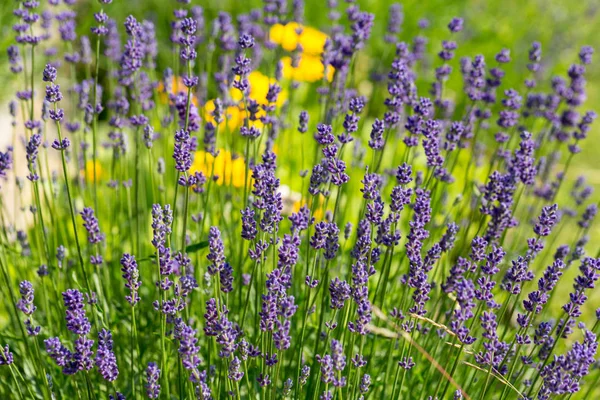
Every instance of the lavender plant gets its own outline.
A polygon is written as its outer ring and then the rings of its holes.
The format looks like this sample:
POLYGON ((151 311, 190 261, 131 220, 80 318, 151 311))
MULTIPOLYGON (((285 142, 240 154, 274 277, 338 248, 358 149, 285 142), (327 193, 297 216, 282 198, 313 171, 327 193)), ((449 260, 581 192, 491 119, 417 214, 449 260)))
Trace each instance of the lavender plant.
POLYGON ((405 18, 401 4, 391 5, 388 17, 376 16, 354 2, 327 1, 329 25, 317 30, 305 17, 304 1, 263 0, 262 7, 231 15, 221 10, 211 20, 203 8, 182 0, 175 4, 168 37, 158 37, 154 22, 141 15, 119 16, 108 0, 92 5, 93 27, 82 35, 76 24, 89 16, 73 2, 18 0, 14 10, 14 44, 7 49, 10 68, 20 86, 9 106, 16 144, 0 152, 0 181, 17 180, 15 193, 3 189, 0 196, 0 266, 4 299, 0 323, 0 397, 8 399, 139 399, 409 398, 414 399, 588 399, 598 397, 600 313, 594 288, 600 274, 600 254, 588 243, 598 210, 584 176, 574 179, 571 165, 585 143, 597 114, 586 109, 586 68, 593 62, 593 48, 584 45, 561 76, 546 77, 541 43, 533 42, 525 60, 503 48, 493 60, 460 49, 473 32, 462 18, 451 18, 444 37, 408 36, 401 29, 405 18), (388 50, 365 70, 364 50, 381 43, 388 50), (386 26, 384 36, 371 34, 376 24, 386 26), (26 171, 14 162, 24 156, 26 171), (158 57, 169 47, 172 55, 158 57))

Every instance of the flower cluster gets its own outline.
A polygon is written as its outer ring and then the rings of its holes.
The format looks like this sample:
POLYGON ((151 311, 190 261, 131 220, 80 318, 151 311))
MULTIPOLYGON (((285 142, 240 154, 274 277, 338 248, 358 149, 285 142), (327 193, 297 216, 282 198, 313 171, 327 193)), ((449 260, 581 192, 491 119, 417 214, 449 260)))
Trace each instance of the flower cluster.
MULTIPOLYGON (((514 34, 502 46, 481 46, 481 54, 469 54, 472 39, 481 34, 470 13, 444 21, 438 29, 429 29, 434 20, 409 21, 414 12, 410 5, 390 4, 385 15, 374 15, 372 2, 328 0, 320 9, 302 1, 265 0, 258 6, 238 1, 230 14, 209 0, 205 8, 180 0, 169 14, 119 14, 133 5, 105 0, 77 6, 74 0, 21 0, 14 9, 14 40, 7 44, 7 65, 17 89, 8 101, 7 132, 14 134, 14 144, 0 151, 0 269, 6 301, 0 319, 3 341, 0 347, 1 398, 194 398, 198 399, 317 398, 539 399, 598 398, 600 313, 594 291, 600 276, 595 181, 573 176, 575 167, 584 172, 582 151, 590 152, 596 113, 587 108, 596 76, 593 46, 582 46, 570 60, 561 43, 511 43, 529 35, 514 34)), ((554 33, 565 36, 559 20, 554 33)))

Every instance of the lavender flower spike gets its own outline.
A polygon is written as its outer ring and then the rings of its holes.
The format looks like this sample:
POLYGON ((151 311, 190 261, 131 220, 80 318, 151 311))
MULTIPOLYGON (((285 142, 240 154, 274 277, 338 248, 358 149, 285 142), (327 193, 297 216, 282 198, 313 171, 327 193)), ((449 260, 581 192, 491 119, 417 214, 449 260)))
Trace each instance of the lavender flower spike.
POLYGON ((85 310, 84 297, 82 293, 76 289, 69 289, 62 293, 65 307, 66 309, 66 314, 67 328, 74 333, 80 335, 87 335, 91 329, 91 325, 86 315, 85 310))
POLYGON ((95 362, 102 377, 107 381, 112 382, 117 379, 119 372, 117 367, 116 358, 113 349, 113 341, 111 332, 103 328, 98 334, 98 349, 95 362))
POLYGON ((123 274, 122 277, 126 280, 125 287, 130 290, 130 294, 125 296, 125 299, 133 306, 137 304, 140 300, 139 295, 139 289, 141 285, 141 281, 139 279, 139 272, 138 268, 137 263, 134 256, 129 254, 124 254, 120 262, 122 266, 121 270, 123 274))
POLYGON ((147 382, 146 387, 146 391, 148 398, 152 399, 156 399, 159 397, 161 388, 159 383, 161 370, 160 370, 155 362, 149 362, 146 371, 146 378, 147 382))

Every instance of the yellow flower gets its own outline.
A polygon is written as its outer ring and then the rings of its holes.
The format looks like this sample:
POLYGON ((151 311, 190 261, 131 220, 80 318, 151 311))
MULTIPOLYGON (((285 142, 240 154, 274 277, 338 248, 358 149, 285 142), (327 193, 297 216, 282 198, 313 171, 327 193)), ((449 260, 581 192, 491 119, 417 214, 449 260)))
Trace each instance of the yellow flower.
MULTIPOLYGON (((223 121, 219 125, 220 132, 222 132, 226 123, 228 128, 231 132, 235 131, 243 125, 246 114, 245 110, 237 106, 231 106, 226 109, 226 114, 223 121)), ((202 116, 204 121, 216 124, 212 113, 215 108, 214 100, 208 100, 204 107, 202 116)), ((258 120, 253 121, 249 121, 249 126, 253 126, 259 129, 262 129, 263 125, 262 121, 258 120)), ((261 109, 257 115, 260 117, 264 113, 261 109)))
MULTIPOLYGON (((316 198, 318 203, 317 202, 317 206, 314 210, 312 217, 314 217, 317 222, 322 221, 325 215, 324 208, 325 199, 321 194, 316 198)), ((302 201, 298 200, 294 202, 292 208, 292 212, 296 213, 304 206, 309 206, 306 200, 302 201)))
MULTIPOLYGON (((166 104, 169 102, 169 94, 175 95, 178 91, 187 93, 187 88, 184 86, 182 77, 177 77, 173 76, 171 79, 171 93, 166 93, 163 81, 161 79, 158 84, 159 100, 161 103, 166 104)), ((191 99, 193 104, 197 107, 198 100, 193 93, 191 99)))
MULTIPOLYGON (((302 53, 297 67, 293 68, 290 56, 282 58, 283 66, 283 76, 287 79, 306 82, 314 82, 323 78, 325 72, 325 68, 322 63, 320 56, 323 52, 324 46, 327 38, 326 34, 310 27, 304 27, 295 22, 291 22, 285 25, 275 24, 270 31, 270 40, 282 46, 285 50, 292 51, 296 49, 298 45, 302 45, 302 53)), ((332 81, 334 71, 332 67, 327 67, 327 80, 332 81)))
MULTIPOLYGON (((270 85, 276 83, 275 78, 270 78, 263 74, 257 71, 253 71, 248 75, 248 79, 250 86, 250 90, 249 97, 260 104, 267 104, 266 99, 269 88, 270 85)), ((237 88, 231 88, 230 93, 234 100, 239 101, 243 100, 243 95, 237 88)), ((279 107, 284 103, 287 98, 287 90, 282 90, 277 99, 276 105, 279 107)))
MULTIPOLYGON (((221 149, 216 158, 209 153, 202 151, 196 151, 194 155, 194 160, 190 169, 190 173, 201 172, 210 179, 211 173, 218 176, 216 183, 219 185, 227 184, 239 188, 244 186, 244 182, 246 166, 244 159, 240 157, 233 159, 231 152, 221 149)), ((250 185, 250 172, 248 175, 250 185)))
POLYGON ((271 41, 280 45, 286 50, 291 51, 295 50, 300 43, 304 54, 308 54, 317 55, 322 53, 327 38, 326 34, 312 27, 305 27, 295 22, 291 22, 285 25, 278 24, 274 24, 270 31, 270 39, 271 41), (297 34, 299 30, 301 34, 297 34))
MULTIPOLYGON (((310 82, 315 82, 323 78, 324 71, 324 67, 320 58, 320 57, 311 55, 303 54, 300 59, 297 67, 292 67, 290 57, 282 57, 283 69, 283 76, 287 79, 292 79, 297 81, 310 82)), ((327 70, 327 81, 332 81, 334 70, 330 65, 327 70)))
MULTIPOLYGON (((226 114, 223 121, 219 124, 219 128, 222 129, 224 128, 226 123, 230 131, 232 131, 238 128, 242 125, 245 114, 239 107, 235 106, 231 106, 226 109, 226 114)), ((214 100, 210 100, 205 103, 204 110, 203 119, 207 122, 216 123, 212 114, 215 108, 214 100)))
MULTIPOLYGON (((84 177, 87 182, 94 182, 94 163, 92 160, 88 160, 85 165, 85 170, 80 172, 81 176, 84 177)), ((96 177, 99 182, 102 178, 102 167, 99 161, 97 159, 96 162, 96 177)))
MULTIPOLYGON (((244 108, 242 92, 235 88, 230 88, 230 94, 232 99, 238 102, 239 106, 231 106, 226 109, 226 115, 223 122, 218 126, 223 129, 226 123, 230 131, 234 131, 242 126, 246 117, 246 112, 244 108)), ((277 81, 257 71, 254 71, 249 74, 248 78, 250 86, 250 92, 248 97, 260 104, 266 104, 266 97, 269 89, 269 85, 273 84, 277 81)), ((208 100, 203 109, 203 117, 205 121, 215 123, 212 113, 215 108, 214 100, 208 100)), ((287 98, 287 92, 284 88, 280 93, 277 99, 276 106, 281 107, 287 98)), ((249 125, 262 129, 263 125, 259 119, 255 121, 249 121, 249 125)), ((265 114, 263 110, 259 110, 256 116, 260 117, 265 114)))

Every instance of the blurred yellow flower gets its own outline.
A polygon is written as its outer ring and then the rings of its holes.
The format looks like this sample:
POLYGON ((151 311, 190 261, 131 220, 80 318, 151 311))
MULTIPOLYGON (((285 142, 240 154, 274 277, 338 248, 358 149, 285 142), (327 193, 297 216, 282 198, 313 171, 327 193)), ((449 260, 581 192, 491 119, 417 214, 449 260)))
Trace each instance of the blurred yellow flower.
MULTIPOLYGON (((225 129, 225 123, 230 131, 234 131, 243 125, 246 114, 245 110, 243 108, 236 106, 231 106, 226 109, 226 114, 223 121, 219 125, 221 132, 224 127, 225 129)), ((208 100, 203 109, 203 113, 202 117, 204 121, 215 124, 215 120, 212 114, 215 108, 214 100, 208 100)), ((259 129, 262 129, 263 125, 262 121, 258 120, 254 121, 249 121, 249 126, 253 126, 259 129)), ((258 114, 259 117, 265 113, 261 110, 258 114)))
MULTIPOLYGON (((171 80, 171 93, 166 93, 163 81, 159 79, 158 87, 159 99, 161 103, 166 104, 169 100, 169 94, 175 94, 179 91, 182 92, 187 93, 187 88, 184 86, 182 77, 177 77, 173 76, 171 80)), ((193 104, 197 107, 197 99, 193 93, 191 99, 193 104)))
MULTIPOLYGON (((94 163, 92 160, 88 160, 85 165, 85 169, 84 171, 80 171, 80 175, 88 182, 94 182, 94 163)), ((95 163, 96 167, 96 177, 99 182, 102 178, 102 167, 99 161, 97 159, 95 163)))
MULTIPOLYGON (((323 53, 325 43, 327 38, 326 34, 310 27, 304 27, 295 22, 291 22, 285 25, 275 24, 270 31, 270 40, 282 46, 285 50, 292 51, 296 49, 298 45, 302 45, 302 53, 297 67, 292 67, 292 62, 290 57, 286 57, 282 58, 283 66, 283 76, 287 79, 306 82, 314 82, 322 79, 326 69, 322 63, 320 55, 323 53)), ((334 71, 332 67, 327 68, 327 80, 332 81, 334 71)))
POLYGON ((291 51, 295 50, 300 43, 304 54, 308 54, 317 55, 322 53, 327 38, 326 34, 312 27, 305 27, 295 22, 290 22, 285 25, 277 24, 273 25, 270 31, 270 39, 271 41, 280 45, 286 50, 291 51))
MULTIPOLYGON (((322 79, 324 74, 324 67, 320 58, 320 57, 311 55, 303 54, 300 59, 297 67, 292 67, 291 57, 282 57, 283 69, 283 74, 284 78, 298 81, 309 82, 315 82, 322 79)), ((331 81, 333 77, 334 69, 330 66, 327 71, 327 80, 331 81)))
MULTIPOLYGON (((322 221, 325 215, 324 208, 323 208, 325 200, 323 196, 319 195, 318 199, 318 203, 312 215, 317 222, 322 221)), ((308 206, 306 200, 302 201, 297 199, 293 204, 291 212, 296 213, 304 206, 308 206)))
MULTIPOLYGON (((245 160, 241 157, 233 158, 231 152, 222 148, 216 158, 209 153, 202 151, 196 151, 194 155, 194 160, 190 169, 190 173, 201 172, 210 179, 211 173, 218 176, 216 183, 219 185, 227 184, 239 188, 244 186, 244 182, 246 165, 245 160)), ((250 185, 251 173, 248 173, 248 180, 250 185)))
MULTIPOLYGON (((269 88, 270 85, 276 83, 275 78, 270 78, 263 74, 257 71, 253 71, 248 75, 248 79, 250 86, 250 90, 249 97, 260 104, 267 104, 266 99, 269 88)), ((235 88, 231 88, 230 93, 233 99, 240 102, 243 98, 242 92, 235 88)), ((287 91, 282 89, 277 99, 276 105, 281 107, 287 98, 287 91)))
MULTIPOLYGON (((228 128, 232 131, 236 129, 242 125, 244 120, 245 114, 239 107, 235 106, 229 106, 226 110, 223 122, 219 123, 219 128, 222 129, 224 128, 226 123, 228 128)), ((204 121, 209 122, 215 124, 214 118, 212 114, 215 109, 215 105, 214 100, 210 100, 205 103, 203 117, 204 121)))
MULTIPOLYGON (((232 99, 238 102, 239 106, 231 106, 226 109, 226 114, 223 122, 219 124, 219 128, 223 129, 227 123, 227 128, 231 131, 238 129, 243 125, 246 114, 242 101, 243 97, 242 93, 236 88, 231 88, 230 93, 232 99)), ((266 98, 270 85, 277 81, 255 70, 249 74, 248 78, 250 85, 249 99, 250 98, 260 104, 266 104, 266 98)), ((207 122, 215 123, 212 113, 215 109, 215 105, 214 100, 208 100, 203 109, 203 119, 207 122)), ((279 95, 276 104, 279 108, 287 99, 287 92, 284 88, 279 95)), ((249 121, 249 125, 262 129, 263 125, 259 119, 255 121, 249 121)), ((261 108, 257 114, 258 118, 265 114, 264 112, 261 108)))

